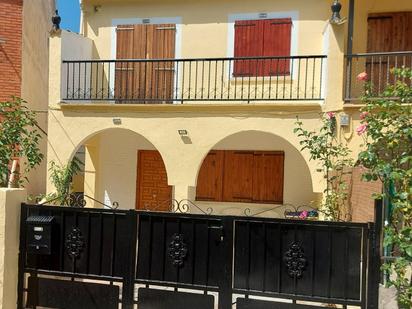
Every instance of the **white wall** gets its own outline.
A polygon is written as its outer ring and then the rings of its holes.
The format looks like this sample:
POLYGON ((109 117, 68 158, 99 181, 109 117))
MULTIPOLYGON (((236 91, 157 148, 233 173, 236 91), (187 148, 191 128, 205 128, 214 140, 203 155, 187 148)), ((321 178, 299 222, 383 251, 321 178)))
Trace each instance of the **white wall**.
POLYGON ((98 201, 103 201, 107 204, 111 204, 115 201, 119 203, 119 208, 126 209, 135 209, 136 186, 137 164, 137 154, 138 150, 154 150, 153 145, 144 138, 139 135, 127 130, 118 130, 114 129, 105 131, 100 133, 99 160, 99 175, 97 187, 98 197, 98 201))
MULTIPOLYGON (((91 60, 93 52, 93 41, 78 34, 71 32, 63 30, 60 35, 61 41, 61 55, 60 65, 62 65, 61 76, 61 91, 62 97, 65 97, 67 89, 66 88, 67 74, 68 64, 63 64, 61 61, 68 60, 91 60)), ((79 67, 76 63, 76 65, 70 65, 69 71, 72 75, 74 70, 76 84, 80 80, 81 87, 82 89, 84 84, 89 85, 90 81, 90 65, 88 65, 89 73, 84 74, 84 68, 82 63, 82 65, 79 72, 79 67)))

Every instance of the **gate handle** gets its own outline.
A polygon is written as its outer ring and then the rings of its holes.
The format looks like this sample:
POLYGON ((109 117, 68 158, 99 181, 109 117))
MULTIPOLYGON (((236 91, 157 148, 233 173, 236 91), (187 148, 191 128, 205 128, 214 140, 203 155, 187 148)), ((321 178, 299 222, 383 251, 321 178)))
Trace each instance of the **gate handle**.
POLYGON ((219 241, 222 242, 224 241, 223 228, 223 226, 221 225, 219 226, 208 226, 208 229, 217 230, 221 231, 220 232, 220 237, 219 241))

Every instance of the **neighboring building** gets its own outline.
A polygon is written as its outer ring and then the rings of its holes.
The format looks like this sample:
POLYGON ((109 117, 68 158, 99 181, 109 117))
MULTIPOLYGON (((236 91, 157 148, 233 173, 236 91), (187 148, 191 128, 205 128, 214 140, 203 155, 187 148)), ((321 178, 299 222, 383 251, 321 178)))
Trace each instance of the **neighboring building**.
MULTIPOLYGON (((51 28, 51 18, 55 10, 55 0, 0 0, 0 101, 8 100, 12 96, 20 97, 26 100, 32 110, 36 111, 39 126, 43 131, 47 132, 48 93, 49 32, 51 28)), ((30 173, 27 188, 30 194, 44 193, 46 186, 46 161, 30 173)), ((40 145, 42 151, 46 156, 47 140, 45 135, 40 145)))
MULTIPOLYGON (((118 201, 121 208, 170 210, 170 200, 189 200, 204 210, 213 208, 213 214, 233 214, 256 213, 282 205, 292 204, 298 206, 321 200, 325 184, 320 168, 300 146, 298 137, 292 132, 298 115, 310 130, 320 126, 320 112, 335 111, 349 116, 349 123, 341 124, 338 116, 338 137, 356 152, 363 140, 353 132, 359 123, 359 102, 362 86, 355 78, 358 73, 367 70, 374 84, 377 97, 385 84, 393 82, 388 72, 391 67, 411 64, 412 37, 406 33, 412 26, 412 2, 383 0, 369 1, 342 1, 341 15, 348 19, 330 23, 332 1, 231 0, 227 1, 205 0, 188 1, 143 0, 134 2, 117 0, 82 0, 82 35, 66 32, 51 39, 49 112, 49 143, 48 160, 67 162, 79 151, 84 153, 85 167, 83 177, 76 185, 86 195, 108 204, 118 201)), ((363 200, 356 196, 351 198, 355 207, 368 207, 363 200)), ((264 213, 270 216, 282 213, 286 209, 279 206, 277 211, 264 213)), ((360 214, 356 220, 369 220, 369 216, 360 214)), ((378 183, 371 191, 380 189, 378 183)), ((190 211, 198 211, 194 205, 190 211)))

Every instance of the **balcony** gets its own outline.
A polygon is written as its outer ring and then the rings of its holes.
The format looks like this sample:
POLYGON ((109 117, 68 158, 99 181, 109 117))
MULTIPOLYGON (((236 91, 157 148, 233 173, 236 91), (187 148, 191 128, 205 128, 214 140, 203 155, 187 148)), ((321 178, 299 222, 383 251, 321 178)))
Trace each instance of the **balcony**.
POLYGON ((364 72, 368 73, 368 79, 371 84, 371 93, 372 97, 377 98, 382 97, 386 87, 396 84, 397 79, 392 72, 393 69, 405 67, 411 67, 412 63, 412 51, 408 51, 406 52, 369 53, 347 55, 346 58, 347 67, 346 78, 345 101, 350 102, 359 101, 364 92, 364 83, 357 81, 356 78, 359 73, 364 72))
POLYGON ((326 55, 310 56, 227 58, 192 59, 138 59, 116 60, 87 60, 63 61, 62 76, 62 93, 63 101, 91 102, 106 101, 120 104, 193 103, 240 102, 244 103, 282 101, 318 101, 324 99, 324 85, 326 61, 326 55))

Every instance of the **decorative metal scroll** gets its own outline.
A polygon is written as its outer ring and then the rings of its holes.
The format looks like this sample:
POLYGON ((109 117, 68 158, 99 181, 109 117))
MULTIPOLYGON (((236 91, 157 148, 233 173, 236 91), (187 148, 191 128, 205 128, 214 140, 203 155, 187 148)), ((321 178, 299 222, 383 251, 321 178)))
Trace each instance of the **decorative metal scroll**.
POLYGON ((57 201, 61 204, 63 204, 59 206, 65 206, 77 208, 82 208, 86 206, 87 202, 86 198, 89 200, 93 201, 101 205, 105 208, 114 209, 118 209, 119 205, 119 203, 115 201, 110 205, 109 205, 97 200, 94 198, 88 195, 86 195, 82 192, 74 192, 76 193, 72 193, 65 197, 59 196, 39 202, 38 205, 43 205, 50 204, 57 201))
POLYGON ((172 240, 169 244, 168 251, 169 258, 170 258, 173 265, 177 267, 182 267, 184 264, 185 259, 187 256, 188 251, 186 243, 184 241, 183 235, 177 233, 172 236, 172 240))
POLYGON ((72 231, 67 235, 65 245, 66 250, 68 255, 73 259, 79 258, 81 253, 83 250, 85 246, 85 244, 83 236, 79 228, 77 227, 72 227, 72 231))
POLYGON ((307 259, 304 253, 304 251, 300 244, 296 242, 293 242, 285 253, 283 258, 287 271, 288 275, 293 278, 298 279, 302 278, 304 270, 306 269, 307 263, 307 259))
POLYGON ((283 204, 281 205, 277 205, 269 209, 267 209, 254 213, 253 214, 250 208, 246 208, 244 211, 245 216, 254 217, 267 213, 272 211, 283 210, 283 214, 285 218, 292 219, 310 219, 317 218, 319 214, 319 210, 310 206, 306 205, 297 206, 292 204, 283 204))
POLYGON ((145 205, 147 211, 157 211, 160 209, 165 209, 164 205, 168 205, 170 206, 165 208, 169 208, 171 212, 176 213, 191 213, 193 209, 196 209, 205 215, 211 215, 213 212, 213 208, 209 207, 205 209, 204 209, 197 205, 193 202, 187 199, 184 199, 179 201, 175 199, 170 199, 172 200, 166 200, 157 204, 156 207, 148 207, 148 205, 145 205))
MULTIPOLYGON (((284 218, 289 219, 319 219, 319 214, 323 214, 327 217, 331 215, 321 209, 315 208, 309 205, 302 205, 298 206, 291 204, 283 204, 281 205, 277 205, 271 208, 263 210, 253 213, 249 207, 244 210, 244 215, 250 217, 257 217, 272 211, 283 210, 284 218)), ((339 219, 335 221, 344 222, 351 221, 351 213, 342 213, 339 219)))

